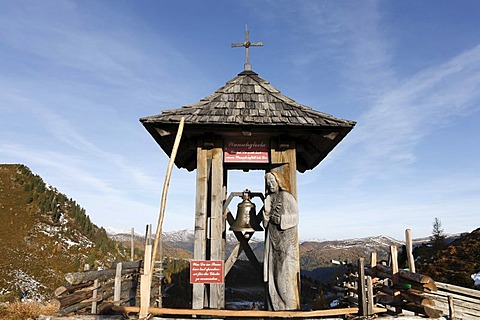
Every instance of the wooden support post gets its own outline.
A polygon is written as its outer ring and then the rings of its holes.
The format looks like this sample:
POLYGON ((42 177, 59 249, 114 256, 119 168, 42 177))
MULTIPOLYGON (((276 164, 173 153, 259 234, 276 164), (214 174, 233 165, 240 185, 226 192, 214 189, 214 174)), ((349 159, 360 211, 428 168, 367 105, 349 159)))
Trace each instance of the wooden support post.
POLYGON ((398 289, 399 281, 398 255, 397 246, 393 245, 391 246, 390 247, 391 265, 392 275, 392 279, 394 291, 393 292, 394 295, 395 311, 398 314, 402 313, 402 308, 401 306, 402 298, 398 289))
POLYGON ((122 274, 122 264, 121 262, 116 265, 116 273, 114 281, 114 305, 120 305, 121 286, 122 274))
POLYGON ((144 264, 143 268, 144 272, 141 276, 140 289, 140 309, 139 318, 145 318, 148 314, 148 309, 150 306, 151 282, 150 278, 151 276, 150 272, 151 268, 152 246, 150 243, 145 246, 144 264))
POLYGON ((92 300, 91 313, 93 314, 97 314, 97 303, 96 299, 98 295, 98 286, 99 282, 98 279, 95 279, 94 281, 94 285, 95 289, 93 291, 92 296, 92 300))
MULTIPOLYGON (((194 260, 206 260, 207 227, 208 187, 209 170, 207 158, 209 151, 202 148, 203 147, 197 147, 197 169, 196 186, 195 223, 194 238, 195 236, 194 245, 194 260)), ((205 285, 201 283, 194 283, 192 291, 192 309, 201 309, 206 305, 205 300, 205 285)))
POLYGON ((368 314, 366 302, 365 277, 364 262, 364 258, 359 258, 358 263, 358 285, 357 289, 358 297, 359 315, 362 316, 367 316, 368 314))
MULTIPOLYGON (((214 148, 212 152, 211 191, 211 201, 210 206, 211 210, 210 225, 211 230, 210 251, 210 260, 225 260, 224 244, 225 230, 225 219, 223 213, 223 203, 225 199, 225 192, 224 185, 225 179, 223 167, 223 148, 214 148)), ((219 284, 210 284, 210 308, 221 309, 225 307, 225 286, 224 282, 219 284)))
POLYGON ((411 229, 406 229, 405 231, 406 245, 406 251, 408 264, 410 272, 415 273, 416 273, 415 263, 414 260, 413 253, 413 249, 412 238, 411 229))

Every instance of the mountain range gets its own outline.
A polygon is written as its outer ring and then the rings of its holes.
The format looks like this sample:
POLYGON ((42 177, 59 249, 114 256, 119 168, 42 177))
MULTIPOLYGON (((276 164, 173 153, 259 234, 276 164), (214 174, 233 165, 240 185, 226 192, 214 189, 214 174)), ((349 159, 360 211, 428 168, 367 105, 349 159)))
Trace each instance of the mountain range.
MULTIPOLYGON (((27 167, 19 164, 0 164, 0 250, 2 257, 0 261, 0 301, 10 301, 21 298, 44 300, 50 297, 56 287, 65 284, 64 274, 89 268, 100 268, 115 260, 130 260, 131 233, 108 234, 104 228, 97 226, 91 222, 85 210, 74 200, 59 192, 55 187, 48 185, 27 167)), ((428 243, 429 239, 420 239, 416 245, 417 250, 415 254, 419 265, 419 270, 443 281, 455 284, 456 279, 461 279, 462 285, 473 287, 473 281, 469 281, 470 274, 480 271, 480 228, 470 233, 454 236, 442 247, 434 249, 420 243, 428 243)), ((387 260, 391 244, 401 248, 404 242, 385 236, 374 236, 365 238, 330 241, 304 241, 300 243, 301 268, 303 275, 324 281, 325 270, 332 270, 332 260, 347 262, 354 262, 360 257, 368 258, 373 251, 377 252, 378 260, 387 260)), ((191 259, 193 255, 194 234, 192 230, 180 230, 173 232, 166 232, 162 235, 164 256, 179 259, 191 259)), ((145 240, 145 236, 134 235, 135 246, 134 259, 142 259, 145 240)), ((249 242, 258 259, 262 262, 263 254, 263 240, 253 237, 249 242)), ((232 232, 227 232, 227 252, 230 252, 237 242, 232 232)))
MULTIPOLYGON (((369 257, 371 252, 375 251, 380 259, 387 259, 390 246, 393 245, 400 247, 405 243, 387 236, 380 235, 371 237, 340 240, 320 240, 304 241, 300 243, 301 267, 304 270, 311 270, 320 267, 332 266, 332 260, 353 262, 360 257, 369 257)), ((177 256, 188 258, 193 258, 194 234, 193 230, 184 229, 170 232, 165 232, 161 235, 164 246, 165 255, 169 257, 169 253, 174 251, 177 256)), ((263 240, 253 237, 249 242, 259 261, 263 261, 263 240)), ((127 247, 131 240, 131 234, 123 233, 110 234, 111 238, 127 247)), ((227 233, 227 256, 238 242, 233 233, 227 233)), ((135 235, 135 243, 143 245, 145 237, 143 236, 135 235)), ((240 259, 246 259, 245 255, 241 255, 240 259)))

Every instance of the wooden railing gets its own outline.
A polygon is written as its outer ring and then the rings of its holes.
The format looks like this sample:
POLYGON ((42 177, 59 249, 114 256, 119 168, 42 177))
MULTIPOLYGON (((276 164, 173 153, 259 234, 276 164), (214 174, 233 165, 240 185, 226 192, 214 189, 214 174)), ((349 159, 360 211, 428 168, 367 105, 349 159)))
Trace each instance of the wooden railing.
POLYGON ((444 283, 436 282, 438 290, 433 292, 427 293, 426 296, 434 300, 438 309, 442 310, 446 314, 451 314, 450 319, 480 319, 480 291, 444 283))
POLYGON ((57 314, 61 315, 65 315, 78 312, 95 314, 103 312, 115 305, 135 305, 138 296, 137 291, 139 287, 139 280, 143 267, 142 261, 130 261, 126 262, 115 262, 108 269, 102 270, 90 270, 72 273, 67 273, 65 277, 67 284, 56 289, 54 293, 56 298, 51 301, 58 309, 57 314))

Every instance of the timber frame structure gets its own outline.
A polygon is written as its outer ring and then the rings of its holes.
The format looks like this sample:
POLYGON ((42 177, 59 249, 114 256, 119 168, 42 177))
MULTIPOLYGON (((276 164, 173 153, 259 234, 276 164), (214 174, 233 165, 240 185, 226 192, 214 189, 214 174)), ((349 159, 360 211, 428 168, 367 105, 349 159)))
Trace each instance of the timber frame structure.
MULTIPOLYGON (((182 138, 175 161, 176 166, 190 171, 197 170, 196 179, 196 194, 194 260, 217 260, 226 261, 224 277, 242 249, 254 265, 260 266, 248 244, 251 233, 234 232, 240 242, 230 257, 226 259, 226 228, 227 220, 231 225, 233 218, 228 209, 227 184, 228 170, 253 170, 280 171, 288 181, 293 195, 297 198, 296 172, 304 172, 317 166, 352 129, 356 122, 337 118, 300 104, 287 97, 251 70, 245 70, 213 93, 197 102, 177 109, 164 111, 157 115, 141 118, 140 121, 167 155, 171 153, 180 120, 184 117, 185 123, 182 138), (246 146, 247 157, 239 161, 227 161, 230 143, 246 146), (248 147, 261 145, 259 152, 264 156, 260 161, 248 159, 248 147)), ((225 309, 225 285, 221 284, 193 284, 192 309, 225 309)))

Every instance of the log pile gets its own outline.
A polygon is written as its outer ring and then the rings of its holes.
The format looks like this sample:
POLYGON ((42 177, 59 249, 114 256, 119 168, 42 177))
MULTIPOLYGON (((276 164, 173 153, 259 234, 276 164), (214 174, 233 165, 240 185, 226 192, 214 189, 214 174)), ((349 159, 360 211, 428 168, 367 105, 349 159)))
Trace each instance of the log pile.
POLYGON ((82 313, 101 314, 107 312, 114 305, 135 305, 135 300, 137 296, 137 290, 142 267, 142 261, 131 261, 127 262, 114 262, 109 269, 86 271, 65 274, 66 285, 57 288, 54 293, 55 297, 51 302, 57 307, 57 314, 62 315, 77 314, 82 313))
POLYGON ((392 267, 378 264, 371 268, 366 272, 372 276, 374 300, 389 306, 394 307, 397 312, 402 309, 433 318, 437 318, 441 316, 443 312, 436 307, 434 299, 425 294, 437 291, 437 286, 433 279, 425 275, 410 272, 406 270, 398 270, 398 274, 392 273, 392 267))
POLYGON ((358 262, 357 266, 347 266, 347 272, 344 276, 342 286, 336 289, 337 292, 343 292, 343 299, 341 304, 359 308, 359 315, 364 316, 368 316, 372 315, 372 310, 376 307, 385 307, 393 313, 399 314, 406 310, 410 311, 417 314, 431 318, 439 318, 443 313, 443 309, 436 306, 436 300, 432 298, 429 294, 438 291, 437 285, 433 279, 424 275, 403 270, 398 270, 398 272, 393 272, 392 267, 382 264, 376 264, 372 267, 364 267, 362 257, 358 262))

